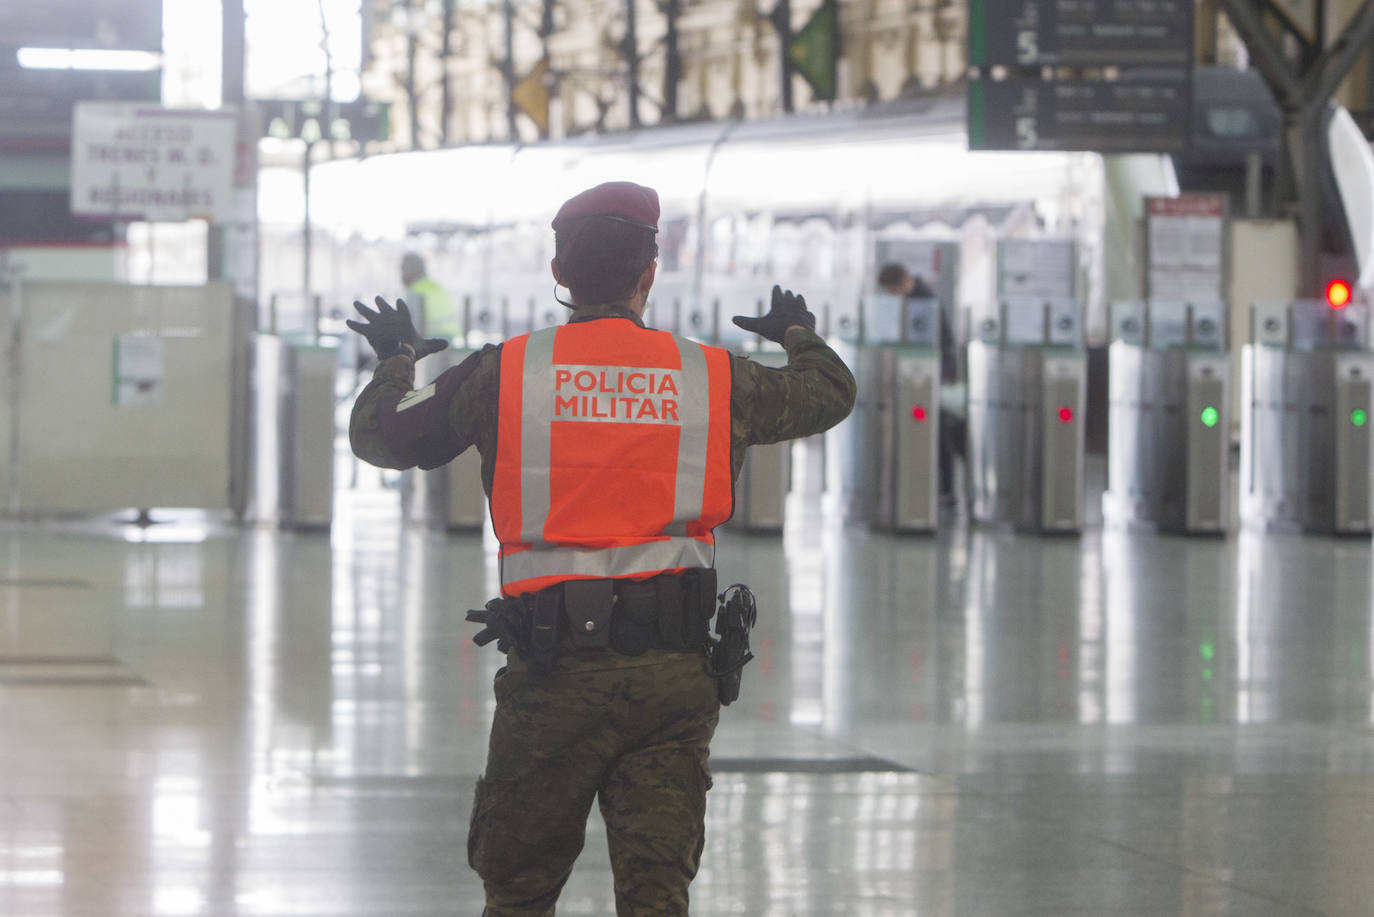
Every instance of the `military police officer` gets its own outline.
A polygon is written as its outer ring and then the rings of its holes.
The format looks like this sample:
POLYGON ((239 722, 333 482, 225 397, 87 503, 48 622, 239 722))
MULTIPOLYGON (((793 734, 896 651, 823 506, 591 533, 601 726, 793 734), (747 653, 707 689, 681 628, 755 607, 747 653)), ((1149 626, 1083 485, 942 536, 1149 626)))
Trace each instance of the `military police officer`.
POLYGON ((407 252, 403 255, 401 266, 402 282, 406 288, 408 305, 419 306, 420 330, 430 337, 451 342, 459 337, 463 331, 454 302, 447 290, 429 276, 422 256, 415 252, 407 252))
POLYGON ((770 313, 735 323, 785 346, 788 365, 771 369, 717 348, 644 327, 643 314, 656 269, 659 200, 652 188, 611 181, 570 198, 555 216, 554 280, 570 292, 570 322, 485 347, 420 391, 412 391, 415 361, 445 346, 416 333, 403 302, 358 308, 367 322, 350 322, 378 351, 380 366, 354 407, 349 435, 356 455, 378 466, 435 468, 475 445, 500 547, 501 597, 471 617, 488 623, 478 640, 498 639, 508 661, 495 678, 496 705, 485 772, 477 783, 468 844, 469 863, 483 879, 489 917, 549 915, 582 847, 590 806, 598 801, 607 828, 618 915, 684 915, 703 847, 709 749, 723 694, 708 658, 709 620, 716 607, 713 529, 732 515, 732 489, 748 447, 818 433, 841 421, 854 406, 855 380, 838 356, 813 332, 815 320, 801 297, 774 287, 770 313))

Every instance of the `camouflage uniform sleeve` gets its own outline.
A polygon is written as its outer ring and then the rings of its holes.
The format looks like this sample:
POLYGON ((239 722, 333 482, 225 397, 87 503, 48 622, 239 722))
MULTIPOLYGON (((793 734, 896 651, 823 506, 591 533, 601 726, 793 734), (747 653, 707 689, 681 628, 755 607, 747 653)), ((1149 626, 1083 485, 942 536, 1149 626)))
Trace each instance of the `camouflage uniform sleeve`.
POLYGON ((441 373, 433 383, 418 391, 413 390, 414 365, 407 356, 395 356, 381 362, 356 402, 350 420, 350 444, 356 456, 379 467, 405 469, 417 466, 427 470, 441 466, 475 444, 483 451, 484 467, 487 460, 486 444, 494 444, 496 408, 495 395, 499 372, 499 349, 489 346, 441 373))
POLYGON ((370 464, 385 468, 403 469, 415 466, 415 460, 405 455, 404 444, 389 444, 381 431, 380 414, 383 410, 394 411, 401 398, 412 390, 414 375, 414 363, 407 355, 396 355, 379 362, 370 383, 365 387, 355 403, 350 418, 350 445, 355 455, 370 464))
POLYGON ((786 333, 784 344, 788 357, 787 365, 780 368, 765 367, 744 357, 733 357, 732 412, 732 460, 737 472, 742 462, 744 450, 749 445, 771 443, 820 433, 832 427, 848 416, 855 402, 856 382, 851 372, 838 355, 817 334, 794 327, 786 333))

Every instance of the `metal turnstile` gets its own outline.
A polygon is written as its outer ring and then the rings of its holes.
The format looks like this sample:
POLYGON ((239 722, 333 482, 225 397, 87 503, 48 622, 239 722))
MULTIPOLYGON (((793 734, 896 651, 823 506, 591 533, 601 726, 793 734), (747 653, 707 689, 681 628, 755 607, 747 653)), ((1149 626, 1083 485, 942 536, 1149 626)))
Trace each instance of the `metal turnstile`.
MULTIPOLYGON (((734 513, 731 519, 731 526, 752 532, 779 532, 784 528, 786 499, 791 483, 791 440, 778 443, 749 446, 743 467, 734 487, 734 513)), ((786 354, 778 351, 762 350, 751 354, 751 359, 765 366, 780 367, 786 364, 786 354)))
POLYGON ((934 299, 906 299, 879 293, 863 303, 861 314, 869 337, 863 345, 841 346, 842 355, 853 369, 859 386, 855 407, 849 418, 826 434, 828 489, 839 498, 845 518, 885 532, 915 533, 936 531, 939 524, 938 481, 938 453, 940 414, 939 302, 934 299))
POLYGON ((1251 341, 1242 352, 1241 518, 1246 524, 1267 529, 1362 536, 1374 530, 1374 485, 1372 481, 1370 416, 1374 383, 1374 353, 1369 350, 1368 303, 1357 302, 1335 311, 1320 301, 1301 301, 1290 304, 1260 304, 1252 309, 1251 341))
MULTIPOLYGON (((473 531, 482 529, 486 520, 486 499, 481 480, 481 460, 474 446, 441 467, 431 470, 412 469, 403 474, 402 499, 406 521, 428 527, 452 531, 473 531)), ((417 362, 415 387, 419 389, 433 382, 443 371, 458 365, 475 351, 455 346, 417 362)))
POLYGON ((508 299, 499 299, 495 297, 483 297, 476 300, 470 295, 463 298, 463 328, 468 346, 479 347, 488 343, 498 343, 505 339, 503 328, 507 324, 503 310, 509 303, 508 299))
POLYGON ((1080 306, 1074 299, 1003 301, 997 317, 987 317, 978 324, 967 351, 969 452, 975 521, 1033 532, 1077 532, 1082 527, 1085 377, 1086 365, 1081 343, 1080 306))
POLYGON ((1229 391, 1230 363, 1223 334, 1227 323, 1225 304, 1155 301, 1113 303, 1111 318, 1112 340, 1109 350, 1109 413, 1108 488, 1102 499, 1105 521, 1179 533, 1221 533, 1227 530, 1230 498, 1229 441, 1229 391))
POLYGON ((278 523, 285 527, 302 529, 331 527, 333 511, 334 453, 334 388, 337 359, 335 348, 271 339, 279 362, 277 410, 277 485, 278 523))

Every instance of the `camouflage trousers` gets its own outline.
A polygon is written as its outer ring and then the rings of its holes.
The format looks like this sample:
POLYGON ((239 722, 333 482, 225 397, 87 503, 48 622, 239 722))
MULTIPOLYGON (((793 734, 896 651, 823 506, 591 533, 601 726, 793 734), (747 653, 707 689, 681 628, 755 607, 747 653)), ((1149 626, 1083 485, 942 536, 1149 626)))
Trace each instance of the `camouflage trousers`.
POLYGON ((711 782, 707 759, 720 708, 714 680, 704 672, 701 655, 662 653, 649 665, 576 671, 558 670, 545 676, 507 668, 498 673, 494 687, 497 701, 485 774, 478 780, 468 842, 468 861, 484 881, 487 917, 543 917, 550 914, 584 844, 586 823, 593 800, 598 800, 607 831, 618 917, 688 914, 688 886, 696 874, 704 843, 705 798, 711 782))

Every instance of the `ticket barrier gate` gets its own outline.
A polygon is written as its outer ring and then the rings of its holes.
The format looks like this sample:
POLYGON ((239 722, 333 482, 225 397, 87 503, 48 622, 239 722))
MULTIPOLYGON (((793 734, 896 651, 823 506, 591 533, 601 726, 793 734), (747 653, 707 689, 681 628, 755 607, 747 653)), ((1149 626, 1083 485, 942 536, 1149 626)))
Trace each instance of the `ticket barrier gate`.
POLYGON ((1103 498, 1104 521, 1174 533, 1217 534, 1227 530, 1231 489, 1229 463, 1229 394, 1230 362, 1223 334, 1228 322, 1224 302, 1194 303, 1157 301, 1113 303, 1111 314, 1112 343, 1109 348, 1109 414, 1108 489, 1103 498))
MULTIPOLYGON (((426 527, 450 531, 479 531, 486 523, 486 499, 481 480, 481 459, 475 447, 471 447, 457 458, 438 468, 428 471, 413 469, 404 474, 402 489, 402 502, 406 520, 426 527)), ((475 351, 459 346, 452 347, 417 362, 415 386, 417 390, 431 384, 444 371, 459 364, 475 351)))
POLYGON ((258 340, 258 353, 269 373, 275 367, 277 426, 276 472, 277 492, 277 522, 284 527, 302 529, 328 528, 332 525, 334 468, 334 389, 338 358, 336 348, 285 340, 275 336, 263 335, 258 340))
POLYGON ((1081 306, 1073 299, 1009 300, 1001 303, 997 315, 979 321, 967 349, 969 462, 972 479, 972 515, 976 522, 1010 526, 1019 531, 1046 533, 1075 533, 1081 529, 1083 516, 1083 427, 1086 362, 1081 343, 1081 306))
MULTIPOLYGON (((750 532, 782 532, 785 520, 785 505, 791 482, 791 441, 750 446, 739 476, 734 485, 734 513, 730 522, 731 527, 750 532)), ((761 350, 751 354, 749 358, 765 366, 780 367, 786 364, 785 352, 770 350, 761 350)))
MULTIPOLYGON (((785 521, 786 500, 791 486, 791 441, 749 446, 741 472, 734 485, 734 511, 729 526, 740 531, 758 533, 777 533, 782 531, 785 521)), ((764 308, 760 300, 748 301, 738 296, 713 296, 693 306, 678 297, 674 297, 672 313, 677 334, 727 348, 736 352, 758 344, 758 338, 734 325, 730 320, 731 314, 759 313, 764 308)), ((786 353, 766 341, 760 349, 749 351, 748 358, 760 364, 777 368, 787 364, 786 353)))
POLYGON ((498 300, 487 296, 477 301, 471 296, 465 296, 463 303, 463 328, 467 344, 472 347, 479 347, 488 343, 499 343, 507 337, 505 330, 507 323, 503 309, 509 304, 509 300, 498 300))
POLYGON ((859 388, 852 416, 826 434, 827 475, 847 520, 862 522, 876 530, 903 533, 934 532, 939 526, 938 479, 938 453, 940 414, 939 302, 934 299, 906 299, 877 293, 863 303, 862 313, 868 336, 863 344, 841 344, 842 355, 853 369, 859 388))
POLYGON ((1356 301, 1337 311, 1318 301, 1300 301, 1290 304, 1256 304, 1251 311, 1251 339, 1242 352, 1241 518, 1245 524, 1265 529, 1344 535, 1368 535, 1374 528, 1374 483, 1371 462, 1374 358, 1369 339, 1369 303, 1356 301))

